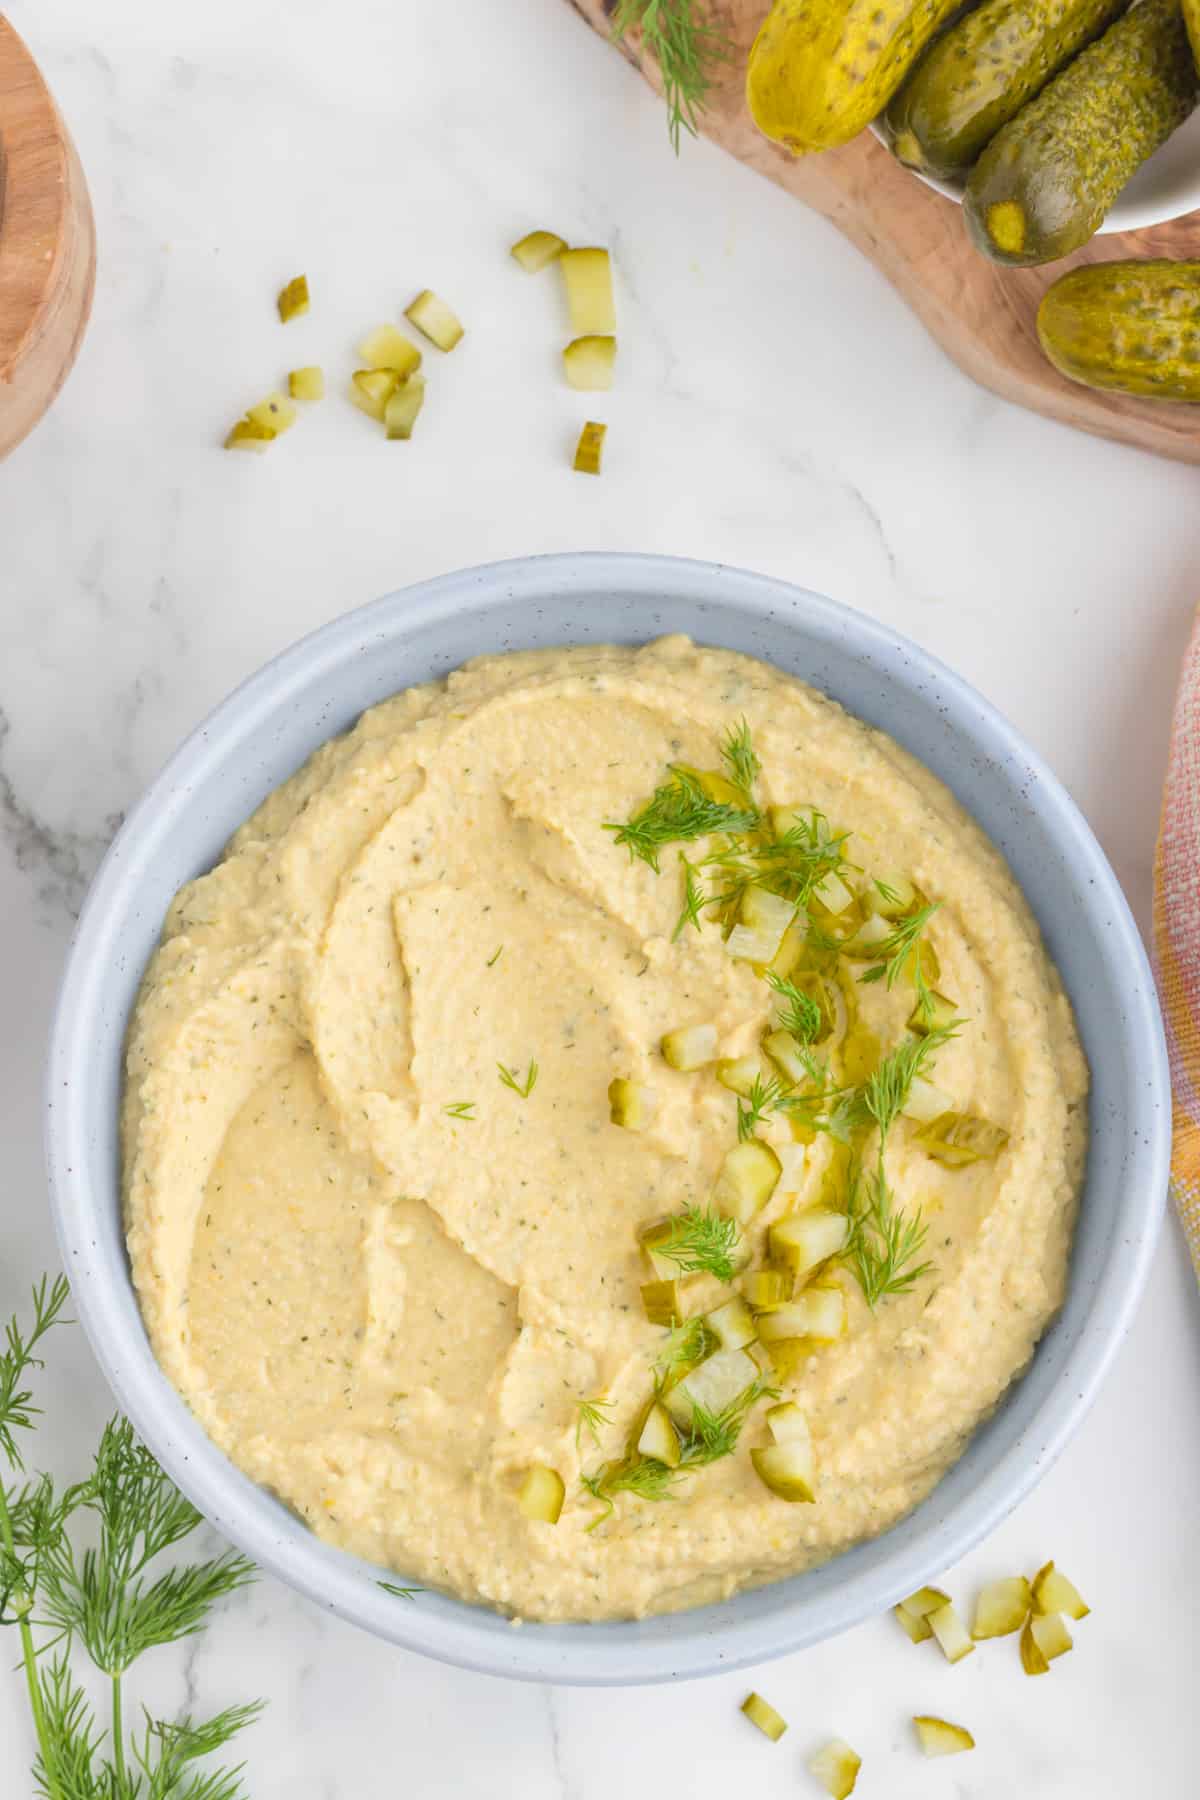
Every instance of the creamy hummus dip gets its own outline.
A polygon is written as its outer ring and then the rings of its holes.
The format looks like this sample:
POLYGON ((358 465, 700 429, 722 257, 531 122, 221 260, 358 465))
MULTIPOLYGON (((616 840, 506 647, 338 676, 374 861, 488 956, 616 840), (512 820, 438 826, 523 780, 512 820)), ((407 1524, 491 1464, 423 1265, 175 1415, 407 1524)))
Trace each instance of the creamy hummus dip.
MULTIPOLYGON (((1019 1373, 1061 1301, 1085 1148, 1086 1070, 1061 984, 1005 862, 946 789, 896 744, 802 683, 752 659, 670 638, 637 650, 593 647, 491 657, 381 704, 315 754, 237 833, 219 864, 176 896, 131 1022, 123 1121, 125 1209, 133 1274, 157 1358, 218 1446, 329 1541, 428 1585, 534 1620, 602 1620, 693 1606, 804 1569, 891 1525, 930 1492, 1019 1373), (764 1369, 811 1428, 816 1499, 793 1505, 763 1484, 748 1452, 769 1442, 765 1398, 748 1411, 734 1452, 672 1477, 666 1500, 615 1491, 609 1512, 580 1481, 621 1463, 646 1411, 667 1331, 647 1318, 640 1289, 652 1278, 638 1236, 652 1220, 706 1207, 737 1132, 737 1101, 709 1067, 682 1073, 662 1060, 664 1033, 711 1022, 724 1059, 755 1054, 781 1003, 756 965, 733 957, 711 912, 677 930, 684 890, 679 849, 698 864, 713 840, 663 846, 657 872, 606 829, 642 809, 673 766, 721 769, 721 744, 743 720, 759 763, 756 804, 818 808, 838 835, 856 892, 881 868, 903 871, 934 909, 922 930, 938 992, 952 997, 962 1024, 922 1070, 956 1113, 987 1121, 1004 1146, 958 1167, 931 1155, 915 1116, 893 1122, 885 1154, 891 1205, 925 1224, 915 1278, 869 1305, 849 1259, 823 1271, 824 1288, 844 1293, 845 1331, 764 1369), (566 1489, 557 1524, 530 1518, 518 1503, 529 1469, 553 1470, 566 1489), (608 1090, 615 1078, 653 1095, 652 1118, 636 1132, 612 1123, 608 1090)), ((811 1047, 844 1093, 906 1041, 916 976, 840 977, 842 1034, 811 1047)), ((827 1197, 846 1155, 828 1129, 812 1130, 798 1169, 793 1114, 767 1107, 751 1127, 791 1171, 740 1235, 745 1267, 766 1267, 772 1224, 827 1197)), ((705 1312, 738 1291, 704 1272, 681 1283, 686 1313, 705 1312)), ((878 1166, 870 1118, 857 1132, 866 1176, 878 1166)))

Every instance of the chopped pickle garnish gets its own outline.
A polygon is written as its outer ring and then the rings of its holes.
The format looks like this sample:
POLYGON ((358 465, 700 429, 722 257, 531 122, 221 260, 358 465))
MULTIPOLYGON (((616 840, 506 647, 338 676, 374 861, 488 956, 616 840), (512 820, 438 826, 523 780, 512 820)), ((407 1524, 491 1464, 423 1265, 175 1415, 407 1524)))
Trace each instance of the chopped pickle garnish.
POLYGON ((692 1072, 706 1066, 715 1060, 718 1040, 717 1027, 713 1024, 701 1024, 668 1032, 661 1040, 661 1051, 664 1059, 671 1067, 683 1072, 692 1072))
POLYGON ((684 1212, 653 1223, 640 1231, 640 1242, 657 1273, 662 1273, 665 1263, 668 1275, 708 1274, 725 1283, 732 1281, 743 1251, 737 1224, 734 1219, 690 1205, 684 1212))
POLYGON ((975 1748, 975 1741, 971 1733, 962 1727, 929 1715, 917 1715, 912 1719, 922 1751, 928 1757, 938 1757, 961 1753, 975 1748))
POLYGON ((1056 1567, 1052 1561, 1044 1565, 1035 1577, 1032 1586, 1032 1602, 1034 1610, 1042 1614, 1061 1613, 1077 1621, 1089 1615, 1090 1609, 1074 1586, 1056 1567))
POLYGON ((823 1785, 833 1800, 849 1800, 855 1787, 863 1759, 843 1740, 835 1739, 809 1761, 809 1770, 823 1785))
POLYGON ((1022 1629, 1020 1640, 1020 1654, 1022 1665, 1027 1676, 1043 1675, 1049 1671, 1049 1662, 1033 1636, 1031 1616, 1022 1629))
POLYGON ((679 1437, 674 1424, 665 1407, 656 1400, 650 1407, 638 1438, 636 1449, 641 1456, 655 1460, 672 1469, 678 1467, 682 1453, 679 1437))
POLYGON ((761 1060, 756 1053, 734 1059, 725 1059, 717 1062, 716 1077, 721 1085, 741 1097, 749 1098, 756 1082, 761 1080, 763 1072, 761 1060))
POLYGON ((786 1080, 796 1086, 803 1086, 810 1078, 811 1066, 792 1034, 784 1030, 775 1030, 766 1035, 763 1046, 768 1056, 786 1080))
POLYGON ((565 1498, 565 1488, 562 1479, 555 1470, 545 1465, 533 1465, 528 1471, 518 1496, 518 1504, 525 1517, 533 1521, 557 1524, 565 1498))
POLYGON ((719 1416, 758 1384, 761 1375, 758 1367, 744 1349, 716 1350, 665 1394, 664 1402, 672 1418, 686 1431, 691 1427, 694 1411, 698 1408, 705 1414, 719 1416))
POLYGON ((254 424, 272 428, 277 436, 292 428, 298 415, 290 400, 276 391, 247 411, 246 417, 254 424))
POLYGON ((934 1031, 948 1031, 958 1023, 959 1015, 956 1003, 937 991, 930 988, 924 998, 919 998, 907 1021, 908 1030, 922 1034, 934 1031))
POLYGON ((927 1615, 930 1627, 948 1661, 954 1664, 974 1652, 976 1646, 951 1603, 947 1602, 927 1615))
POLYGON ((931 1638, 932 1634, 927 1617, 910 1614, 902 1602, 893 1608, 895 1616, 913 1643, 921 1643, 931 1638))
POLYGON ((308 312, 310 307, 310 294, 306 275, 299 275, 288 282, 278 294, 277 303, 280 320, 285 323, 308 312))
POLYGON ((925 1586, 915 1592, 900 1603, 913 1617, 925 1618, 950 1604, 950 1596, 938 1588, 931 1586, 925 1586))
POLYGON ((1034 1613, 1029 1619, 1027 1628, 1037 1649, 1048 1664, 1073 1648, 1073 1640, 1062 1615, 1034 1613))
POLYGON ((372 370, 389 369, 402 379, 414 373, 422 366, 422 352, 392 324, 383 324, 369 333, 359 346, 359 353, 364 364, 372 370))
POLYGON ((913 1080, 901 1109, 904 1116, 922 1124, 927 1124, 953 1110, 953 1101, 946 1092, 924 1078, 917 1075, 913 1080))
POLYGON ((556 234, 543 230, 534 230, 512 245, 510 253, 527 272, 538 272, 560 256, 567 247, 566 241, 556 234))
POLYGON ((425 381, 420 375, 413 375, 399 383, 385 403, 384 417, 387 439, 394 441, 408 441, 411 437, 425 400, 425 381))
POLYGON ((751 885, 745 889, 739 907, 740 924, 774 942, 773 957, 788 927, 793 923, 796 913, 795 903, 764 888, 751 885))
POLYGON ((610 256, 605 248, 573 248, 561 251, 557 259, 563 275, 573 334, 577 337, 593 335, 610 336, 616 332, 616 322, 610 256))
POLYGON ((799 1142, 792 1142, 778 1147, 776 1151, 780 1165, 779 1191, 785 1195, 797 1195, 803 1187, 807 1172, 808 1152, 806 1145, 799 1142))
POLYGON ((657 1094, 653 1089, 624 1078, 614 1078, 608 1089, 611 1122, 631 1131, 643 1131, 651 1124, 657 1109, 657 1094))
POLYGON ((450 306, 431 290, 423 290, 405 310, 405 316, 438 348, 444 352, 452 352, 464 335, 464 328, 450 306))
POLYGON ((856 896, 847 884, 836 871, 830 871, 812 887, 812 896, 829 913, 835 916, 841 915, 854 904, 856 896))
POLYGON ((740 1349, 752 1343, 758 1334, 754 1317, 748 1304, 740 1297, 736 1297, 704 1315, 707 1324, 721 1349, 740 1349))
POLYGON ((616 337, 591 335, 575 338, 563 351, 564 370, 569 386, 578 391, 607 391, 612 388, 616 353, 616 337))
POLYGON ((981 1160, 995 1159, 1009 1142, 1009 1132, 987 1120, 963 1112, 947 1111, 924 1126, 916 1135, 916 1140, 930 1157, 952 1168, 963 1167, 981 1160))
POLYGON ((654 1281, 641 1286, 641 1297, 646 1318, 653 1324, 673 1326, 680 1322, 683 1315, 678 1281, 671 1279, 654 1281))
POLYGON ((664 1390, 675 1385, 688 1373, 711 1355, 715 1347, 704 1319, 694 1315, 673 1330, 662 1343, 654 1360, 654 1369, 659 1387, 664 1390))
POLYGON ((775 1496, 789 1503, 815 1503, 815 1460, 811 1444, 796 1441, 751 1449, 750 1454, 752 1465, 763 1483, 775 1496))
POLYGON ((971 1635, 977 1640, 981 1640, 1010 1635, 1021 1630, 1033 1607, 1033 1594, 1029 1582, 1023 1577, 1000 1579, 985 1586, 978 1597, 971 1635))
POLYGON ((575 453, 573 465, 575 471, 599 476, 601 470, 603 450, 607 429, 606 424, 589 421, 583 426, 575 453))
POLYGON ((866 897, 876 913, 889 920, 898 920, 921 905, 921 896, 911 879, 898 870, 885 870, 873 878, 866 897))
POLYGON ((260 452, 265 451, 278 435, 276 429, 251 420, 247 417, 242 417, 231 429, 224 441, 224 449, 260 452))
POLYGON ((807 1417, 804 1411, 796 1402, 786 1401, 777 1404, 768 1409, 764 1419, 775 1444, 810 1443, 810 1435, 807 1417))
POLYGON ((292 398, 307 402, 315 402, 324 398, 325 388, 324 374, 321 367, 313 365, 304 367, 291 371, 288 378, 290 394, 292 398))
POLYGON ((764 1343, 796 1338, 807 1338, 819 1343, 834 1342, 845 1334, 847 1323, 847 1311, 845 1295, 839 1287, 822 1288, 813 1286, 808 1288, 794 1300, 764 1315, 758 1322, 758 1335, 764 1343))
POLYGON ((769 965, 779 948, 780 940, 774 933, 754 929, 739 923, 730 932, 724 946, 730 958, 758 965, 769 965))
POLYGON ((741 1711, 771 1742, 778 1742, 788 1729, 787 1723, 777 1711, 756 1692, 752 1692, 742 1704, 741 1711))
POLYGON ((713 1193, 713 1204, 717 1211, 743 1225, 748 1224, 769 1200, 779 1180, 780 1162, 773 1149, 760 1139, 752 1138, 733 1147, 726 1154, 713 1193))
POLYGON ((742 1282, 742 1291, 749 1304, 758 1312, 770 1311, 786 1303, 791 1298, 793 1283, 790 1274, 778 1269, 762 1269, 747 1275, 742 1282))
POLYGON ((354 373, 349 396, 357 407, 380 424, 384 422, 387 403, 398 384, 398 376, 392 371, 381 369, 363 369, 354 373))
POLYGON ((769 1240, 773 1259, 790 1269, 795 1280, 800 1281, 846 1247, 850 1222, 845 1214, 819 1207, 789 1215, 770 1226, 769 1240))
POLYGON ((876 913, 870 913, 863 921, 852 936, 842 943, 842 954, 855 961, 872 961, 877 958, 883 945, 889 942, 893 929, 883 917, 876 913))

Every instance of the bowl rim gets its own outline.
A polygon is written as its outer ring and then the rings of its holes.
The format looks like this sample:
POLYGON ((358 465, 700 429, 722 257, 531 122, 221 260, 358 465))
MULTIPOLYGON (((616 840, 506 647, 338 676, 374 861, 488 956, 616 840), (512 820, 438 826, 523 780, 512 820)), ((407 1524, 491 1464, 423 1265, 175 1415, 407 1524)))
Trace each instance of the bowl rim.
POLYGON ((250 675, 192 731, 131 810, 97 871, 72 937, 53 1019, 46 1075, 45 1147, 55 1230, 80 1321, 119 1404, 183 1492, 242 1552, 322 1607, 405 1649, 479 1672, 568 1685, 646 1684, 725 1672, 791 1652, 873 1617, 960 1559, 1024 1498, 1060 1453, 1090 1407, 1125 1335, 1145 1283, 1165 1207, 1170 1143, 1170 1097, 1165 1040, 1146 951, 1115 875, 1077 806, 1050 770, 988 701, 935 657, 873 618, 782 580, 712 563, 632 553, 583 552, 524 558, 478 566, 401 589, 334 619, 291 645, 250 675), (912 689, 934 680, 959 729, 1027 768, 1038 788, 1040 812, 1100 890, 1130 976, 1128 1029, 1145 1067, 1128 1133, 1138 1173, 1123 1176, 1119 1222, 1124 1254, 1108 1258, 1060 1374, 1037 1410, 1036 1447, 1017 1439, 974 1488, 947 1507, 924 1502, 909 1519, 926 1519, 882 1569, 856 1569, 833 1589, 816 1624, 785 1594, 802 1576, 771 1585, 781 1597, 778 1611, 760 1618, 733 1618, 725 1602, 643 1622, 514 1627, 489 1610, 432 1593, 407 1605, 381 1593, 379 1569, 326 1545, 222 1455, 159 1369, 139 1322, 123 1324, 119 1273, 106 1263, 92 1225, 104 1180, 93 1179, 85 1120, 93 1025, 102 1015, 106 961, 118 955, 125 864, 170 833, 192 782, 228 756, 225 731, 245 741, 298 692, 387 639, 409 635, 457 616, 593 593, 598 589, 646 597, 669 595, 698 606, 697 638, 703 642, 704 601, 727 605, 760 622, 782 612, 805 630, 845 636, 858 659, 875 653, 912 689))

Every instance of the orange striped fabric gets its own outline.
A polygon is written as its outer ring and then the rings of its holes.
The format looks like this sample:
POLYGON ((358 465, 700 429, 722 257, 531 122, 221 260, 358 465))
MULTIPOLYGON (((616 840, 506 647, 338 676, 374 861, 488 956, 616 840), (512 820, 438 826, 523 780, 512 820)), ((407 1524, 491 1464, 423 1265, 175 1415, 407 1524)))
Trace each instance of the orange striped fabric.
POLYGON ((1177 698, 1159 838, 1155 857, 1154 924, 1156 971, 1165 1020, 1174 1102, 1172 1190, 1198 1275, 1200 1271, 1200 625, 1198 621, 1185 658, 1177 698))

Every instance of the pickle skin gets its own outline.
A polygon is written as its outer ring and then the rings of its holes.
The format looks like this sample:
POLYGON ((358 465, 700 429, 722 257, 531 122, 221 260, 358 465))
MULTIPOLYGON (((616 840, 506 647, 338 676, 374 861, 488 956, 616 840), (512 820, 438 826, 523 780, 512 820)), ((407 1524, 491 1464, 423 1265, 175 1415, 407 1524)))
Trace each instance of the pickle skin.
POLYGON ((1037 322, 1041 348, 1053 366, 1068 379, 1088 387, 1166 401, 1200 403, 1200 261, 1155 260, 1096 263, 1070 271, 1050 286, 1039 307, 1037 322))

